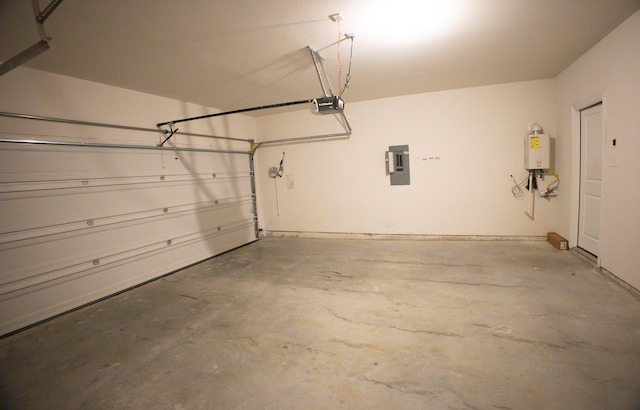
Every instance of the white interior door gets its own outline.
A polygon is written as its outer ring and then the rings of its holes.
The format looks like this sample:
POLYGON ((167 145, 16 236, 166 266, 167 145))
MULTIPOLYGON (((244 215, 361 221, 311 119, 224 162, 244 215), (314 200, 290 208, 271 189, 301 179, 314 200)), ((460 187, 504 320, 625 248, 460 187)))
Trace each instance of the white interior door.
POLYGON ((596 256, 599 254, 602 192, 603 158, 604 135, 603 128, 602 103, 600 103, 581 111, 581 153, 580 188, 580 201, 578 235, 578 247, 596 256))

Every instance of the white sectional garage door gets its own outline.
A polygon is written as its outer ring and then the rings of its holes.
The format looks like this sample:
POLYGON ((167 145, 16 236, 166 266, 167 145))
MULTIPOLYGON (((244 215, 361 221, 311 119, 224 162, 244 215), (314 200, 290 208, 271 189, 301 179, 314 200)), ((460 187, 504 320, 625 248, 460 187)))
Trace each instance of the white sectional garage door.
POLYGON ((256 220, 250 149, 245 152, 213 152, 205 150, 163 150, 134 147, 29 144, 4 141, 0 146, 0 323, 0 336, 60 313, 115 293, 258 239, 256 220))

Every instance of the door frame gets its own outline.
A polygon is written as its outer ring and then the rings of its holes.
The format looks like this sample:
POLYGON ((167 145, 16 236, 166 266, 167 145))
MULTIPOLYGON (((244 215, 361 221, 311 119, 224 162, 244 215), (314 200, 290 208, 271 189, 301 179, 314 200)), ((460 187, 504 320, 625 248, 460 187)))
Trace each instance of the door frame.
MULTIPOLYGON (((602 107, 603 131, 603 143, 602 147, 603 157, 603 173, 602 194, 600 228, 600 244, 605 243, 606 235, 603 225, 606 203, 604 194, 606 185, 606 128, 607 98, 606 91, 602 91, 587 98, 579 101, 572 105, 571 118, 571 161, 571 199, 570 230, 569 247, 577 249, 579 232, 580 202, 581 151, 581 111, 594 105, 601 103, 602 107)), ((595 263, 600 268, 601 262, 602 249, 601 247, 595 263)))

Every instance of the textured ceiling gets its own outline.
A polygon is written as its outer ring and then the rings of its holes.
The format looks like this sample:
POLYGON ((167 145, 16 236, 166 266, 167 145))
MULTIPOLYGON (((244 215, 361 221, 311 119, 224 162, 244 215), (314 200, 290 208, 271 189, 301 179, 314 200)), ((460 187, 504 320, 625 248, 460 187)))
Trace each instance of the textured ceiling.
MULTIPOLYGON (((340 79, 344 84, 349 61, 349 41, 343 41, 339 50, 336 44, 340 33, 355 33, 350 87, 343 94, 346 103, 378 98, 456 88, 554 77, 639 8, 640 0, 412 0, 378 1, 370 0, 65 0, 45 22, 46 33, 53 39, 50 50, 27 63, 28 67, 228 110, 317 97, 323 95, 307 46, 320 51, 334 87, 338 88, 338 50, 343 67, 340 79), (338 24, 328 18, 340 12, 344 19, 338 24), (455 10, 438 9, 442 4, 456 5, 455 10), (435 34, 424 28, 440 28, 435 34)), ((6 60, 37 41, 38 35, 30 0, 0 0, 0 60, 6 60)), ((10 71, 0 81, 12 81, 10 71)), ((40 0, 43 9, 51 0, 40 0)))

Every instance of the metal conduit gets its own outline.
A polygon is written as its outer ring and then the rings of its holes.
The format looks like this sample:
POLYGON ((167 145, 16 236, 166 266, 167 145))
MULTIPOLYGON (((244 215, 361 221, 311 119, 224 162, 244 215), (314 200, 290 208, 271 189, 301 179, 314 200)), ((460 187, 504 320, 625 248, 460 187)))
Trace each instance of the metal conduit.
MULTIPOLYGON (((44 121, 50 122, 71 124, 76 125, 81 125, 128 130, 158 133, 163 131, 156 128, 148 128, 104 123, 75 120, 49 117, 15 113, 5 112, 0 112, 0 116, 14 118, 44 121)), ((180 132, 180 135, 192 136, 209 138, 225 140, 236 141, 251 143, 252 139, 244 139, 203 134, 183 132, 180 132)))
POLYGON ((255 143, 253 146, 253 151, 257 150, 260 146, 267 145, 279 144, 291 142, 300 142, 320 139, 324 139, 342 137, 349 137, 352 133, 352 129, 343 111, 340 114, 343 120, 346 131, 341 133, 324 134, 309 136, 288 138, 284 139, 271 140, 262 142, 255 143))
POLYGON ((127 149, 159 150, 174 151, 174 150, 181 151, 218 153, 239 154, 244 154, 251 155, 251 151, 228 150, 200 148, 184 147, 163 147, 143 145, 123 144, 92 143, 78 142, 56 141, 35 140, 26 139, 0 139, 0 143, 13 143, 18 144, 41 145, 67 146, 74 147, 112 148, 127 149))
POLYGON ((350 135, 350 133, 344 132, 345 133, 326 134, 310 136, 301 137, 297 137, 267 141, 255 144, 255 149, 254 150, 264 145, 268 145, 281 144, 291 142, 300 142, 319 139, 327 139, 341 137, 345 137, 350 135))

